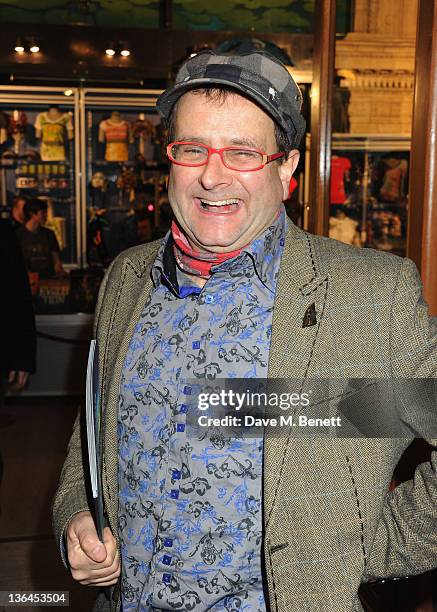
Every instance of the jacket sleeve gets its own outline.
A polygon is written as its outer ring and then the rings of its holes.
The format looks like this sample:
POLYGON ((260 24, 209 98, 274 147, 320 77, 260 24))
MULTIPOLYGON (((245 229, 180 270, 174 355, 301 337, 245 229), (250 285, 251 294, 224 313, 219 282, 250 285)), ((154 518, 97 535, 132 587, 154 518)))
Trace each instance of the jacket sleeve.
MULTIPOLYGON (((52 512, 53 529, 58 543, 64 564, 67 565, 64 543, 64 532, 73 515, 81 511, 90 510, 86 487, 87 477, 84 466, 87 462, 83 455, 83 445, 86 452, 86 446, 82 444, 83 432, 81 413, 79 414, 75 422, 72 435, 68 447, 67 456, 62 469, 59 484, 54 498, 52 512)), ((102 282, 96 307, 94 327, 95 332, 102 306, 105 302, 105 296, 107 283, 112 267, 112 263, 102 282)))
MULTIPOLYGON (((437 567, 437 453, 434 449, 430 462, 419 465, 416 469, 413 479, 401 484, 387 495, 368 560, 367 577, 392 577, 419 574, 437 567)), ((391 327, 391 352, 393 376, 397 378, 437 378, 437 319, 430 316, 422 295, 422 287, 418 273, 413 263, 406 258, 401 268, 393 301, 391 327)), ((432 424, 422 434, 433 447, 437 447, 437 401, 435 390, 437 381, 433 381, 434 394, 429 403, 432 424)), ((409 405, 410 419, 417 422, 428 420, 430 415, 414 414, 415 406, 409 405)))

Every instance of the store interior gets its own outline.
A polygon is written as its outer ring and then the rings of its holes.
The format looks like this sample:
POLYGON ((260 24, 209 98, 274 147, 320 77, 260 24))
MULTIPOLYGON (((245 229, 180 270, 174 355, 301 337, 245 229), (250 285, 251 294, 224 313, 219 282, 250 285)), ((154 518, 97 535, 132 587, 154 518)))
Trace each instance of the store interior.
MULTIPOLYGON (((86 363, 95 305, 103 274, 122 250, 163 237, 171 225, 172 213, 167 194, 168 163, 165 151, 166 132, 154 104, 185 58, 206 48, 232 52, 264 48, 283 61, 303 92, 307 133, 301 145, 301 157, 285 203, 288 217, 299 226, 360 247, 413 257, 426 274, 432 254, 427 245, 437 242, 436 230, 416 198, 420 176, 411 181, 413 146, 418 147, 417 72, 420 1, 358 0, 273 2, 197 2, 181 0, 99 2, 95 0, 76 0, 68 3, 24 0, 14 5, 0 1, 0 217, 10 218, 32 198, 44 203, 47 213, 44 225, 54 233, 62 266, 48 273, 28 264, 38 335, 37 369, 22 393, 9 392, 0 423, 5 474, 0 496, 0 567, 0 589, 50 589, 55 575, 60 589, 70 590, 71 610, 79 612, 90 609, 92 594, 75 586, 59 562, 50 531, 50 504, 76 412, 83 400, 86 363), (323 178, 324 194, 316 197, 315 170, 321 158, 320 135, 317 131, 323 83, 317 63, 320 50, 320 11, 328 5, 336 11, 331 25, 332 81, 329 86, 329 138, 323 137, 330 169, 323 178), (29 463, 37 464, 41 481, 30 476, 29 463)), ((362 587, 361 600, 367 612, 435 612, 437 608, 436 572, 421 576, 362 587)), ((410 476, 415 464, 429 456, 430 447, 416 442, 398 467, 397 482, 410 476)), ((437 287, 429 281, 425 288, 434 303, 437 287)))

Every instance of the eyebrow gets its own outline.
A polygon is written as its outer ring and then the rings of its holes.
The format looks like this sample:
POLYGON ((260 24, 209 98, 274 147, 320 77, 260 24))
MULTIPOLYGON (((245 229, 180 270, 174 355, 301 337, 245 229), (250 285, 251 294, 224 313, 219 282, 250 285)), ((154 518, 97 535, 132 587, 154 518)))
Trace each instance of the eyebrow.
MULTIPOLYGON (((232 138, 228 146, 241 146, 259 149, 262 149, 262 147, 250 138, 232 138)), ((192 135, 184 136, 178 137, 176 141, 197 142, 203 144, 207 144, 204 138, 198 136, 192 135)))

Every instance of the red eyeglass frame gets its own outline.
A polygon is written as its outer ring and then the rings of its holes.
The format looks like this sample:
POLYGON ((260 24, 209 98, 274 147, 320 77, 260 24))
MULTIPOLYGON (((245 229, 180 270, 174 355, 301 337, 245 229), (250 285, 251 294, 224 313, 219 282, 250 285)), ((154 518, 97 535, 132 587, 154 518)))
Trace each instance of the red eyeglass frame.
POLYGON ((200 167, 207 164, 212 153, 216 153, 219 155, 223 165, 229 169, 241 172, 248 172, 257 171, 265 167, 268 163, 285 156, 285 152, 268 155, 264 152, 258 149, 238 146, 230 146, 217 149, 208 146, 203 143, 200 143, 192 141, 175 141, 168 144, 166 148, 166 153, 171 162, 181 166, 190 167, 200 167), (226 164, 223 157, 223 150, 245 150, 259 153, 262 157, 262 164, 255 168, 247 169, 249 170, 232 167, 226 164), (182 145, 187 144, 196 145, 202 147, 208 151, 208 156, 205 162, 200 164, 194 164, 184 163, 174 160, 170 154, 171 147, 180 144, 182 145))

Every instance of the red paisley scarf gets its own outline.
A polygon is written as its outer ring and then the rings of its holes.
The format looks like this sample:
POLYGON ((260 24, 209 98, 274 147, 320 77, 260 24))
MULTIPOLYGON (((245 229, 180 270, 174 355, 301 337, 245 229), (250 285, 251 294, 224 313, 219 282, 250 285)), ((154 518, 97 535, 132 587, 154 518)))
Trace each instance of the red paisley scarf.
POLYGON ((189 243, 185 235, 175 221, 173 221, 171 229, 173 240, 173 250, 178 265, 184 272, 207 279, 211 276, 211 267, 219 264, 238 255, 244 247, 230 252, 215 254, 217 253, 200 252, 193 249, 189 243))

